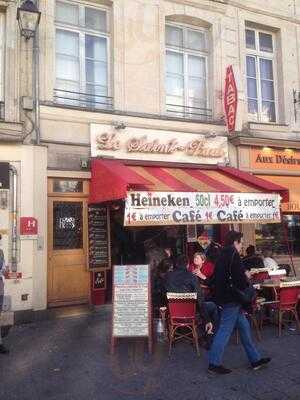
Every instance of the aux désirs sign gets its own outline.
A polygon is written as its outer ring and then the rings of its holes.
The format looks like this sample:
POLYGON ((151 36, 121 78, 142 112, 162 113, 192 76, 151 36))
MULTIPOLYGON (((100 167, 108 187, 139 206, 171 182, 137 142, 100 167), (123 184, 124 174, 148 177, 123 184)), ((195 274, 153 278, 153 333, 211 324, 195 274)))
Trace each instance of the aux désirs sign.
POLYGON ((300 157, 298 158, 295 157, 291 155, 291 156, 276 154, 272 155, 268 155, 258 154, 256 158, 256 163, 269 164, 285 164, 296 165, 300 165, 300 157))

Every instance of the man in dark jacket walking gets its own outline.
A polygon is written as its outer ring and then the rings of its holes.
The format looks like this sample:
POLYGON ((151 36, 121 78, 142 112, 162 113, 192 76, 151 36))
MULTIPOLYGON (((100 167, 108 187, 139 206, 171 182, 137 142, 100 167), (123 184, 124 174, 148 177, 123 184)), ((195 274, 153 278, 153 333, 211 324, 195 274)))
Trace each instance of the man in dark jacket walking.
POLYGON ((256 348, 252 340, 251 335, 250 326, 238 298, 233 291, 229 280, 231 272, 231 277, 234 287, 240 290, 245 290, 248 286, 248 281, 241 261, 240 254, 242 247, 242 233, 234 231, 229 231, 225 241, 225 247, 222 251, 217 261, 215 271, 215 294, 216 302, 222 308, 219 328, 214 338, 213 343, 209 352, 209 365, 208 372, 218 374, 226 374, 232 371, 222 366, 222 360, 225 348, 235 327, 238 329, 242 344, 253 369, 258 369, 269 362, 271 358, 262 358, 256 348))

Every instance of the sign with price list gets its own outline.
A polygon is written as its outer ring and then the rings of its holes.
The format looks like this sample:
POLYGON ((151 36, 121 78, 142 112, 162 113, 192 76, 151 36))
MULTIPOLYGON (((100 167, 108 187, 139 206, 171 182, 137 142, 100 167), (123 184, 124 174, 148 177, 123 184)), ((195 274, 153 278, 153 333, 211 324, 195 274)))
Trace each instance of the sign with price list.
POLYGON ((118 265, 113 267, 113 303, 111 351, 114 352, 115 342, 115 338, 140 337, 148 337, 149 353, 152 349, 151 312, 151 303, 150 276, 149 265, 118 265))
POLYGON ((124 226, 170 225, 213 224, 236 223, 276 223, 280 222, 280 195, 271 193, 224 193, 176 192, 153 192, 133 191, 127 193, 124 217, 124 226))

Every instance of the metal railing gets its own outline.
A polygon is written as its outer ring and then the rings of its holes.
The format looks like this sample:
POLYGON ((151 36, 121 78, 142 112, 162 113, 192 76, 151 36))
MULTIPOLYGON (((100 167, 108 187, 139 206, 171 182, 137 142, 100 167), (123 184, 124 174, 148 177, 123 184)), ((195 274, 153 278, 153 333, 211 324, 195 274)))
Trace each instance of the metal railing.
POLYGON ((5 114, 4 102, 2 101, 0 101, 0 120, 4 120, 5 114))
POLYGON ((71 91, 59 89, 54 89, 54 99, 55 103, 73 107, 77 107, 90 109, 109 110, 113 110, 113 98, 108 96, 103 96, 99 95, 80 92, 71 91))
POLYGON ((197 119, 203 121, 213 120, 212 119, 212 109, 198 107, 184 106, 180 105, 170 104, 166 103, 166 110, 169 115, 173 117, 188 119, 197 119))

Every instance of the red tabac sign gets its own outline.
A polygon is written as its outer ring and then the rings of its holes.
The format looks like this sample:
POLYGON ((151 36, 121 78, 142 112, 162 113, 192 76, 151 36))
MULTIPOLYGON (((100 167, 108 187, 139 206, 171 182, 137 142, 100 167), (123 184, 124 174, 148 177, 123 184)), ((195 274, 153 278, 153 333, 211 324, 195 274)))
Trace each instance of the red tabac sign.
POLYGON ((37 235, 38 233, 38 220, 33 217, 21 217, 20 220, 20 234, 23 235, 37 235))
POLYGON ((235 126, 237 109, 237 101, 238 103, 237 94, 237 89, 233 71, 232 64, 226 68, 225 88, 224 95, 224 105, 228 132, 231 132, 235 130, 235 126))

